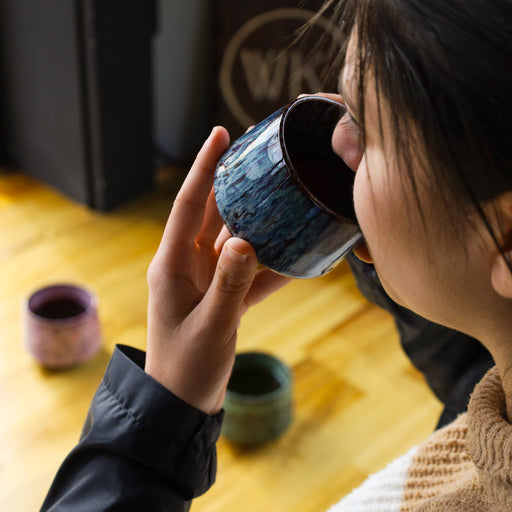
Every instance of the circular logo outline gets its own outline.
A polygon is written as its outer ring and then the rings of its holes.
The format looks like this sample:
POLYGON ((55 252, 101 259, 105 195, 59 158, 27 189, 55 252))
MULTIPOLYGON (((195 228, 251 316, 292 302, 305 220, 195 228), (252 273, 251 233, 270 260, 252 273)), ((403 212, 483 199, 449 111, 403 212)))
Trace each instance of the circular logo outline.
MULTIPOLYGON (((236 93, 231 80, 232 71, 236 58, 238 52, 244 40, 254 31, 267 23, 282 19, 299 19, 307 22, 317 13, 305 9, 289 8, 283 8, 269 11, 254 17, 245 23, 233 36, 226 47, 221 63, 219 77, 220 90, 232 114, 241 125, 246 127, 254 124, 255 122, 238 100, 236 93)), ((321 16, 315 21, 315 25, 319 25, 322 29, 329 33, 335 41, 339 40, 339 36, 335 26, 328 20, 321 16)))

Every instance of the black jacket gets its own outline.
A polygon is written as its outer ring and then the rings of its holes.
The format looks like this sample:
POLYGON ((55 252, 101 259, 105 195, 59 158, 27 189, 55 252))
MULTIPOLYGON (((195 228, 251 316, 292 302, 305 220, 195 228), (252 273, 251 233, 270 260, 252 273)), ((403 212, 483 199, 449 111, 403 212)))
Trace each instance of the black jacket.
POLYGON ((220 433, 223 412, 212 417, 190 406, 175 396, 144 372, 144 352, 125 346, 117 346, 114 352, 103 379, 93 399, 79 443, 66 458, 59 470, 43 505, 41 511, 64 512, 135 511, 184 511, 189 509, 191 500, 206 491, 214 483, 216 470, 216 454, 215 443, 220 433))

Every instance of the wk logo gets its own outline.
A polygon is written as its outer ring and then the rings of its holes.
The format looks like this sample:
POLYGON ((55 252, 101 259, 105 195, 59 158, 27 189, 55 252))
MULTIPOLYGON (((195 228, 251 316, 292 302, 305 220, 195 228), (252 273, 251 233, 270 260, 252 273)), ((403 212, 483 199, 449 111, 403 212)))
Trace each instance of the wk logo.
MULTIPOLYGON (((225 49, 220 71, 220 84, 222 95, 232 114, 243 127, 254 124, 279 107, 295 98, 301 93, 316 92, 323 90, 320 74, 325 64, 325 57, 319 52, 306 57, 301 50, 288 47, 294 32, 313 16, 314 12, 294 8, 272 10, 251 19, 236 32, 225 49)), ((336 40, 337 30, 324 18, 320 18, 311 30, 321 31, 318 36, 326 33, 336 40)))
POLYGON ((286 87, 289 89, 288 98, 293 98, 305 91, 320 91, 322 87, 321 81, 315 68, 315 61, 306 61, 301 51, 295 50, 285 52, 272 49, 265 51, 257 49, 241 48, 240 57, 249 90, 253 98, 258 101, 267 101, 274 102, 279 99, 286 87))

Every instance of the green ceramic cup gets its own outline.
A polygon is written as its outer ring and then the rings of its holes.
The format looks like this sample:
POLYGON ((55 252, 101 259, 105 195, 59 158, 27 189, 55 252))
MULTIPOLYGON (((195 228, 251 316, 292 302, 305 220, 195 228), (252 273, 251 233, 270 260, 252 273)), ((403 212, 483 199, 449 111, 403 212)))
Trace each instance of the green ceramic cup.
POLYGON ((292 372, 281 360, 269 354, 258 352, 245 352, 237 355, 227 389, 224 405, 225 415, 222 429, 222 433, 225 438, 234 443, 247 446, 259 445, 275 439, 285 432, 291 423, 293 414, 292 372))

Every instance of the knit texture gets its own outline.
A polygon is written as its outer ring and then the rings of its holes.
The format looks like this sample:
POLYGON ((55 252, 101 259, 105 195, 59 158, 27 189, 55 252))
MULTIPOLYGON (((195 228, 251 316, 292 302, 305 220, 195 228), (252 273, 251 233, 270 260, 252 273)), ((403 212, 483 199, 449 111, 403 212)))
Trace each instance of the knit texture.
POLYGON ((348 495, 340 502, 329 509, 329 512, 399 512, 404 499, 404 488, 409 466, 417 450, 414 446, 410 451, 395 460, 384 469, 370 476, 363 484, 348 495))
POLYGON ((330 512, 440 512, 512 512, 512 425, 506 420, 505 397, 497 369, 493 368, 476 387, 471 398, 467 414, 462 415, 453 423, 431 435, 425 443, 413 449, 378 473, 372 476, 361 486, 332 508, 330 512))

